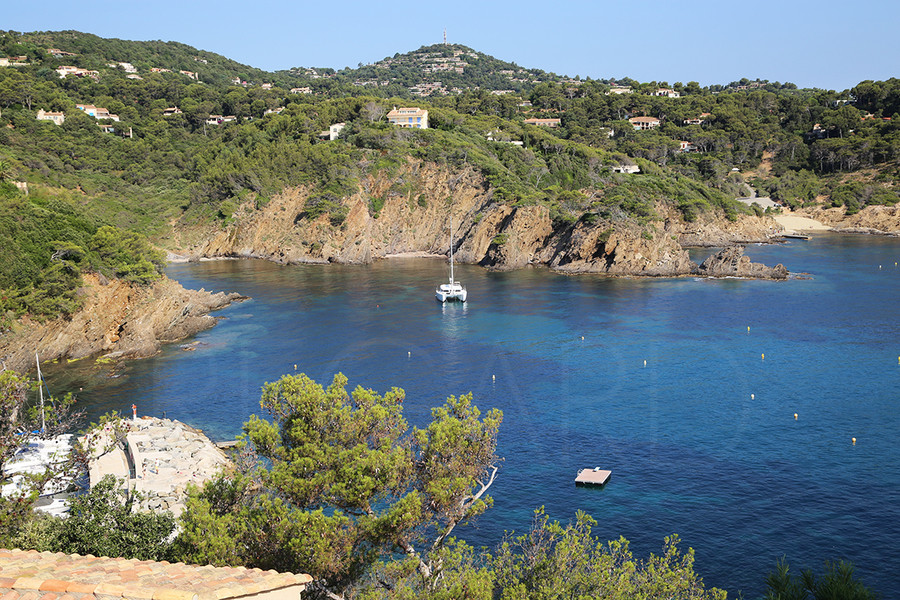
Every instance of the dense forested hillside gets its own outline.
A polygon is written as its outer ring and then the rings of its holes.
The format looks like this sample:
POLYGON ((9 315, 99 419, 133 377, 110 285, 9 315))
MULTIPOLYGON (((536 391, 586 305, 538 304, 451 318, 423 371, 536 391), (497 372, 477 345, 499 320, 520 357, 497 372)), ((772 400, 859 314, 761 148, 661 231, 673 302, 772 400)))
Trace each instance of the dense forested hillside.
POLYGON ((11 66, 0 66, 0 179, 7 181, 2 194, 7 213, 77 215, 83 224, 60 227, 30 245, 28 269, 5 264, 0 282, 18 313, 36 308, 22 299, 30 285, 59 278, 58 253, 69 243, 78 248, 64 256, 90 255, 91 237, 105 225, 148 236, 162 247, 173 246, 175 229, 227 226, 238 208, 260 209, 283 189, 303 186, 310 198, 298 224, 326 213, 336 227, 347 217, 346 200, 375 174, 394 179, 389 191, 370 199, 369 212, 376 218, 387 194, 402 194, 426 204, 431 200, 397 173, 410 159, 481 173, 494 201, 513 206, 546 205, 558 229, 596 220, 645 224, 654 219, 659 202, 675 208, 688 222, 711 210, 731 218, 750 209, 732 199, 757 193, 793 207, 819 203, 843 207, 850 214, 867 205, 897 203, 900 149, 900 80, 861 83, 849 91, 799 90, 789 84, 744 81, 704 88, 695 83, 579 81, 505 63, 462 46, 432 46, 352 70, 298 68, 271 74, 176 42, 128 42, 76 32, 7 33, 0 34, 0 56, 11 66), (384 116, 394 106, 415 106, 429 110, 430 129, 401 129, 389 124, 384 116), (118 119, 90 116, 78 106, 101 107, 118 119), (346 123, 337 140, 320 135, 335 123, 346 123), (639 131, 628 118, 647 117, 648 129, 639 131), (63 114, 59 124, 36 117, 47 112, 63 114), (528 124, 527 119, 560 119, 544 127, 528 124), (415 86, 423 97, 409 98, 415 86), (441 87, 420 88, 439 80, 441 87))

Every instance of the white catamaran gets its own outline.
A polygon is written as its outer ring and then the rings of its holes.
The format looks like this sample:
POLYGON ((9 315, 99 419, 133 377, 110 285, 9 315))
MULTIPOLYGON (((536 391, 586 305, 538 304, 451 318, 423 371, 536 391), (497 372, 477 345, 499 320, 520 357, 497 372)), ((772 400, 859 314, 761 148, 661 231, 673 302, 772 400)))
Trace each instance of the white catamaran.
POLYGON ((449 301, 458 301, 465 302, 467 298, 467 290, 458 282, 454 280, 453 242, 452 229, 452 220, 451 218, 450 229, 450 270, 449 283, 441 284, 436 290, 436 299, 443 303, 449 301))

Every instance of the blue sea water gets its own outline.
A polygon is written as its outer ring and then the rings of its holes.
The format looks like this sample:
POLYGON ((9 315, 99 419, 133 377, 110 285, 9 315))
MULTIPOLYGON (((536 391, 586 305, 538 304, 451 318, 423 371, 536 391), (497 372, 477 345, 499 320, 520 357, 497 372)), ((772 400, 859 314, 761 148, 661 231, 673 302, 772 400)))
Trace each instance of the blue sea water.
POLYGON ((75 391, 92 417, 111 410, 172 417, 202 428, 214 439, 231 439, 251 413, 259 413, 260 386, 296 369, 327 385, 338 370, 356 384, 383 392, 395 385, 406 390, 406 416, 419 427, 448 395, 473 392, 477 406, 504 410, 498 454, 505 459, 492 492, 495 504, 463 537, 476 545, 495 546, 506 531, 526 531, 535 508, 544 505, 551 517, 568 522, 580 508, 597 519, 593 532, 604 539, 628 538, 637 557, 660 551, 664 537, 676 532, 696 553, 696 568, 707 583, 753 599, 763 594, 765 575, 782 555, 794 566, 821 570, 824 560, 851 559, 865 582, 888 597, 900 587, 900 415, 900 321, 898 317, 900 239, 822 235, 805 242, 747 248, 751 259, 809 274, 786 282, 680 279, 628 279, 561 275, 539 268, 501 274, 462 264, 456 275, 469 288, 469 303, 441 305, 434 300, 433 288, 446 278, 446 263, 432 259, 392 259, 365 266, 283 266, 260 261, 219 261, 170 266, 167 273, 187 287, 244 293, 253 299, 220 311, 220 325, 193 338, 201 344, 190 353, 173 344, 155 357, 115 367, 79 363, 47 369, 52 392, 75 391), (612 469, 612 481, 603 489, 576 488, 572 481, 579 467, 612 469))

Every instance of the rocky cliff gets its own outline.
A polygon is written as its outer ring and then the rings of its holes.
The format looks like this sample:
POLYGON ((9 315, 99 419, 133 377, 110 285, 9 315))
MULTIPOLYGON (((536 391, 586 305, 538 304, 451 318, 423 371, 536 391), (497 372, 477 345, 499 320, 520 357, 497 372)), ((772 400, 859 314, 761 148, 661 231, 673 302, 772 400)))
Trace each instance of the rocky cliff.
POLYGON ((191 256, 257 257, 286 263, 309 262, 367 263, 395 253, 449 253, 449 228, 452 221, 455 257, 458 261, 498 269, 517 269, 534 263, 572 274, 585 272, 645 276, 674 276, 695 273, 698 266, 689 260, 686 246, 724 246, 741 243, 766 241, 781 229, 770 218, 744 215, 731 222, 722 215, 706 214, 695 222, 685 223, 678 212, 662 202, 656 206, 657 219, 643 224, 624 217, 616 221, 592 218, 571 223, 553 220, 547 206, 511 206, 493 201, 493 192, 483 177, 471 169, 455 171, 411 160, 393 175, 381 173, 369 177, 352 197, 344 200, 346 216, 342 221, 327 213, 309 217, 314 200, 306 189, 289 189, 260 209, 245 204, 234 216, 235 222, 223 230, 212 233, 206 241, 187 250, 191 256))
POLYGON ((26 372, 34 367, 34 354, 38 353, 42 361, 61 359, 79 359, 102 352, 109 358, 150 356, 158 351, 161 344, 178 340, 213 326, 218 320, 207 313, 244 298, 237 294, 213 293, 185 289, 178 282, 163 278, 147 288, 116 280, 109 281, 99 275, 84 275, 84 286, 79 291, 83 306, 75 315, 42 323, 25 320, 18 322, 11 331, 0 336, 0 360, 5 368, 26 372))

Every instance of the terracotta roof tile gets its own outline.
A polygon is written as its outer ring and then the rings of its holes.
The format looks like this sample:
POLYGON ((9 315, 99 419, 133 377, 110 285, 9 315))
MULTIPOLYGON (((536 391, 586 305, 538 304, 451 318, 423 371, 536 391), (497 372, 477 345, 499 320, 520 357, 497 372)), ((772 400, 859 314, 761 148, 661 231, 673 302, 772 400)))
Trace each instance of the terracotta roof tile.
POLYGON ((68 582, 62 580, 54 579, 46 579, 39 588, 39 590, 47 592, 66 592, 68 586, 68 582))
POLYGON ((18 590, 39 590, 44 581, 42 578, 34 577, 25 576, 17 578, 12 587, 18 590))
POLYGON ((69 581, 67 587, 66 592, 70 594, 93 594, 94 590, 98 584, 94 583, 85 583, 75 582, 69 581))
POLYGON ((0 600, 221 600, 295 587, 298 595, 312 579, 309 575, 300 575, 240 567, 221 567, 188 565, 180 563, 129 560, 103 557, 70 555, 55 553, 0 549, 0 600))

